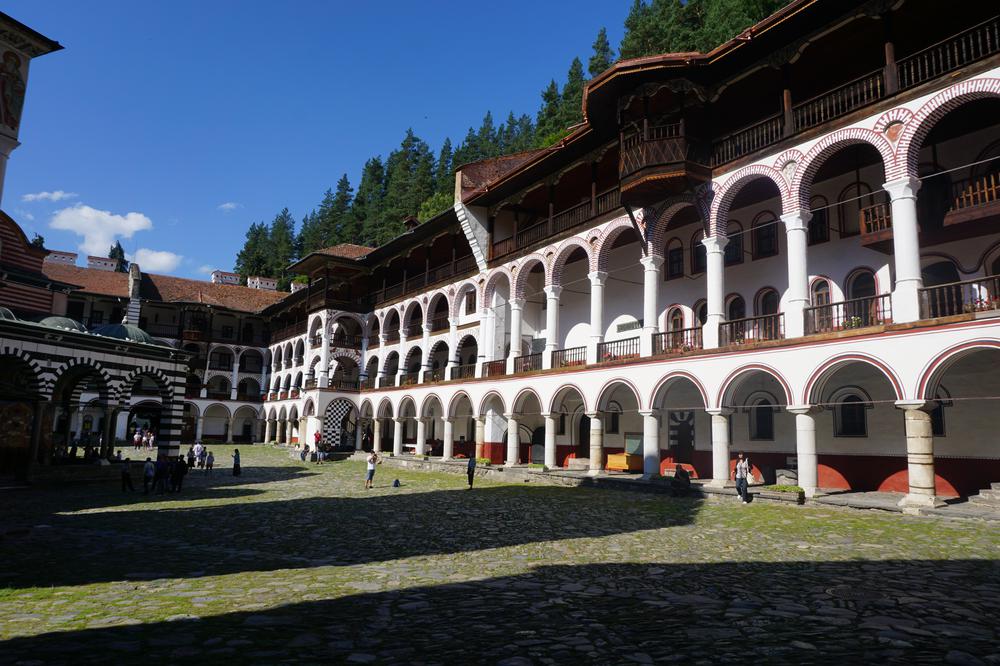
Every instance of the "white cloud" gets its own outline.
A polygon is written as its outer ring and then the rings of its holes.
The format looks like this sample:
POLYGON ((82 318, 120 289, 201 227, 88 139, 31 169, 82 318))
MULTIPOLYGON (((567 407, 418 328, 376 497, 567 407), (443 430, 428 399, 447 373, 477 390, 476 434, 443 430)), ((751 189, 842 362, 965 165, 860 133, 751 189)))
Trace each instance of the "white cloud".
POLYGON ((131 238, 135 232, 154 228, 152 222, 146 215, 136 212, 130 212, 124 215, 113 214, 109 211, 101 211, 81 203, 55 212, 49 226, 53 229, 70 231, 84 238, 78 248, 89 255, 104 256, 118 237, 131 238))
POLYGON ((26 210, 19 208, 15 208, 15 214, 19 217, 24 219, 28 221, 33 221, 35 218, 35 216, 26 210))
POLYGON ((235 202, 226 202, 219 205, 217 209, 227 213, 231 212, 239 208, 242 208, 242 204, 235 202))
POLYGON ((205 264, 201 266, 197 269, 198 272, 204 274, 209 275, 216 270, 212 265, 205 264))
POLYGON ((138 264, 141 270, 145 272, 170 272, 177 268, 183 259, 182 255, 167 251, 161 251, 144 248, 139 248, 131 259, 129 260, 138 264))
POLYGON ((45 191, 26 194, 22 196, 22 202, 49 201, 56 202, 68 199, 76 198, 78 195, 72 192, 68 192, 61 190, 50 191, 45 191))

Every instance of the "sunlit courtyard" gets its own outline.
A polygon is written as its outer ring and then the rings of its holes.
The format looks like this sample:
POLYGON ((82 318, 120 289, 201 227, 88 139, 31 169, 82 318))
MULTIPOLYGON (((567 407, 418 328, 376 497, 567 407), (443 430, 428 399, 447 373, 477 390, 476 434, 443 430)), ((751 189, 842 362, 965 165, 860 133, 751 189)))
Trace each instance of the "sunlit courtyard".
MULTIPOLYGON (((995 524, 822 508, 673 499, 654 495, 534 485, 508 486, 482 480, 469 492, 463 476, 409 472, 381 465, 374 490, 364 491, 362 462, 303 465, 280 449, 243 447, 244 476, 233 477, 227 463, 210 475, 194 469, 180 494, 121 493, 118 486, 86 485, 2 492, 3 537, 0 543, 0 661, 7 663, 140 662, 144 660, 390 663, 614 663, 762 661, 825 662, 854 658, 915 663, 997 663, 1000 608, 1000 533, 995 524)), ((217 450, 219 462, 229 461, 229 450, 217 450)))

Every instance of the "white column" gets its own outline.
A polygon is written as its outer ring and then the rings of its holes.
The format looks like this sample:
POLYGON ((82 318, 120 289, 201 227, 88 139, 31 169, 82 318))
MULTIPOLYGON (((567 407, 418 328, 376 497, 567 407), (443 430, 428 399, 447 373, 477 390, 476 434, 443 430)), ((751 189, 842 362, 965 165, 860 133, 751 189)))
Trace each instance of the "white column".
POLYGON ((424 383, 431 371, 433 361, 430 357, 430 328, 429 319, 425 314, 422 326, 421 351, 421 365, 419 369, 418 382, 424 383))
POLYGON ((454 424, 454 419, 446 416, 443 420, 444 424, 443 429, 443 460, 450 460, 454 454, 454 436, 453 432, 454 424))
POLYGON ((367 372, 368 335, 362 335, 361 340, 360 347, 359 380, 365 379, 368 377, 367 372))
POLYGON ((363 450, 363 432, 366 421, 359 419, 356 424, 355 437, 355 449, 359 451, 363 450))
POLYGON ((373 420, 373 452, 381 452, 381 442, 382 438, 381 427, 381 421, 378 417, 373 420))
POLYGON ((603 342, 604 324, 604 299, 605 287, 608 273, 603 271, 594 271, 587 274, 590 281, 590 334, 586 352, 586 363, 596 363, 598 345, 603 342))
POLYGON ((458 351, 458 322, 456 317, 449 320, 449 354, 445 374, 445 380, 451 380, 451 369, 457 365, 458 351))
POLYGON ((475 449, 474 454, 476 458, 480 458, 484 457, 485 431, 485 416, 480 416, 475 418, 475 449))
POLYGON ((808 223, 812 216, 810 212, 799 210, 780 216, 786 227, 787 258, 788 266, 788 291, 784 311, 785 337, 791 338, 805 336, 805 309, 809 304, 809 280, 807 252, 808 244, 808 223))
POLYGON ((643 477, 649 479, 660 475, 659 419, 656 411, 651 410, 639 412, 643 419, 643 477))
POLYGON ((519 433, 518 431, 519 425, 515 414, 505 414, 507 421, 507 448, 505 466, 510 467, 518 463, 519 451, 519 433))
POLYGON ((603 445, 604 437, 602 421, 600 411, 587 414, 590 419, 589 465, 588 474, 593 475, 599 474, 604 466, 604 458, 603 445))
POLYGON ((920 265, 920 249, 918 235, 919 230, 916 200, 921 181, 914 177, 907 177, 887 182, 882 186, 890 193, 893 237, 893 256, 895 268, 895 288, 892 294, 892 318, 894 322, 906 322, 915 321, 920 318, 920 290, 923 286, 920 265))
POLYGON ((818 459, 816 449, 816 428, 814 414, 817 408, 807 405, 801 406, 788 406, 787 411, 795 415, 796 431, 796 449, 798 484, 805 492, 806 496, 811 497, 815 494, 818 483, 818 459))
POLYGON ((290 444, 292 443, 294 427, 295 422, 291 419, 286 419, 286 434, 285 443, 290 444))
POLYGON ((416 421, 417 425, 415 451, 415 455, 424 455, 426 451, 426 431, 427 419, 424 417, 417 417, 416 421))
POLYGON ((904 424, 907 450, 908 492, 898 504, 907 511, 944 505, 936 496, 932 420, 928 411, 934 404, 921 401, 896 401, 896 407, 904 411, 904 424))
POLYGON ((547 298, 546 319, 546 341, 543 354, 543 368, 552 368, 552 353, 558 349, 559 325, 559 309, 560 295, 563 288, 560 286, 550 285, 543 288, 547 298))
POLYGON ((271 442, 274 438, 274 433, 275 421, 272 419, 266 419, 265 429, 264 442, 267 443, 271 442))
POLYGON ((229 425, 227 435, 227 440, 226 438, 227 443, 233 443, 234 432, 235 428, 235 417, 231 417, 229 420, 229 425))
POLYGON ((195 440, 200 441, 203 436, 204 416, 199 416, 196 420, 196 427, 195 440))
POLYGON ((729 464, 730 460, 730 446, 729 415, 733 413, 731 409, 710 409, 705 411, 711 415, 712 461, 713 477, 709 485, 717 487, 722 487, 730 484, 729 464))
POLYGON ((493 343, 495 335, 495 320, 492 307, 488 307, 480 311, 479 340, 475 374, 477 378, 483 376, 483 367, 486 362, 491 359, 491 351, 494 347, 493 343))
POLYGON ((545 435, 544 444, 544 464, 547 469, 554 469, 556 465, 556 414, 550 413, 543 413, 544 421, 544 431, 545 435))
POLYGON ((510 326, 511 334, 510 348, 507 363, 507 370, 508 374, 513 374, 514 370, 514 359, 521 355, 522 319, 523 308, 525 303, 524 299, 513 299, 509 302, 511 310, 510 326))
POLYGON ((270 394, 269 379, 269 372, 270 364, 267 358, 267 350, 262 351, 262 357, 264 360, 262 364, 262 369, 260 383, 262 394, 270 394))
POLYGON ((321 348, 321 355, 319 376, 315 378, 317 387, 324 388, 329 386, 330 364, 330 340, 332 333, 328 328, 329 317, 321 313, 321 324, 320 333, 322 337, 321 348))
POLYGON ((659 332, 658 321, 660 294, 660 287, 662 283, 662 265, 665 258, 655 255, 649 255, 639 260, 644 269, 643 278, 643 325, 640 337, 640 356, 649 356, 653 354, 653 339, 655 334, 659 332))
POLYGON ((233 364, 231 372, 231 383, 230 400, 236 400, 238 391, 238 370, 239 372, 238 355, 233 364))
POLYGON ((394 424, 393 439, 393 455, 398 456, 402 455, 403 445, 402 447, 403 431, 403 425, 404 419, 401 417, 397 417, 393 419, 394 424))
POLYGON ((724 249, 729 239, 723 234, 704 238, 702 242, 706 249, 706 305, 707 315, 706 322, 703 328, 703 348, 708 349, 717 348, 720 344, 719 326, 724 320, 725 283, 724 278, 724 249))

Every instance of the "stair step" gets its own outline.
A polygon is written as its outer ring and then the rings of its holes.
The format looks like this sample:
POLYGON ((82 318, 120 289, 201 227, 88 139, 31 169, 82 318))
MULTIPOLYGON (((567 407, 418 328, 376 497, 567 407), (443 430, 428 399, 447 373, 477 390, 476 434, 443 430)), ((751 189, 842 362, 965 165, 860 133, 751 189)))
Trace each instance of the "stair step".
POLYGON ((993 490, 1000 490, 1000 482, 991 482, 990 487, 993 490))
POLYGON ((1000 490, 991 489, 989 490, 981 490, 978 494, 979 497, 990 500, 995 501, 1000 501, 1000 490))
POLYGON ((973 504, 984 506, 996 507, 996 508, 1000 509, 1000 499, 997 499, 989 497, 984 497, 980 495, 974 495, 969 497, 968 501, 973 504))

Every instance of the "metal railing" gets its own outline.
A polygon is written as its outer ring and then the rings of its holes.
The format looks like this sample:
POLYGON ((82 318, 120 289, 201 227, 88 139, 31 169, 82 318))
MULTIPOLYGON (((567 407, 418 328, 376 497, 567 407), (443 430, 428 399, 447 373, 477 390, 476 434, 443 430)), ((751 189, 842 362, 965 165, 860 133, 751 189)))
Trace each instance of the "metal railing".
POLYGON ((330 385, 333 389, 348 391, 355 391, 359 390, 360 386, 359 380, 353 379, 340 378, 332 381, 330 385))
POLYGON ((394 373, 378 378, 378 386, 381 388, 391 387, 396 386, 396 377, 394 373))
POLYGON ((444 381, 445 377, 445 368, 440 366, 437 368, 435 368, 425 373, 425 382, 437 382, 444 381))
POLYGON ((712 166, 723 164, 768 146, 780 140, 784 134, 784 123, 783 114, 777 114, 747 127, 736 131, 714 142, 713 147, 712 166))
POLYGON ((367 377, 360 381, 359 388, 363 390, 368 390, 376 388, 376 377, 367 377))
POLYGON ((933 318, 960 314, 1000 310, 1000 276, 986 277, 923 288, 920 292, 921 318, 933 318))
POLYGON ((872 103, 885 96, 884 69, 874 71, 837 88, 792 106, 795 130, 799 131, 819 125, 872 103))
POLYGON ((514 373, 521 373, 538 370, 542 369, 542 353, 535 353, 514 358, 514 373))
POLYGON ((459 365, 451 367, 450 375, 450 379, 454 380, 474 378, 476 364, 467 364, 465 365, 459 365))
POLYGON ((408 386, 415 385, 419 383, 419 371, 404 373, 399 376, 399 386, 408 386))
POLYGON ((450 325, 449 319, 447 315, 440 315, 430 318, 428 321, 428 328, 432 333, 449 329, 450 325))
POLYGON ((640 353, 640 337, 635 337, 599 343, 597 347, 597 363, 630 359, 639 357, 640 353))
POLYGON ((657 355, 662 354, 672 354, 681 353, 698 349, 702 349, 702 327, 697 327, 681 329, 659 333, 653 336, 653 353, 657 355))
POLYGON ((724 322, 720 324, 720 340, 723 345, 734 345, 760 341, 784 339, 784 322, 783 313, 763 315, 724 322))
POLYGON ((586 347, 573 347, 554 351, 552 355, 552 368, 560 368, 576 366, 581 366, 586 364, 586 347))
POLYGON ((906 89, 942 75, 966 65, 994 54, 1000 51, 1000 17, 994 17, 955 36, 950 37, 898 61, 897 65, 899 89, 906 89))
POLYGON ((891 323, 891 297, 888 293, 869 297, 856 298, 829 304, 807 307, 804 312, 805 320, 805 331, 807 335, 821 333, 855 329, 891 323))
POLYGON ((504 376, 507 374, 506 369, 506 359, 498 359, 500 360, 490 361, 483 364, 483 377, 491 377, 504 376))

